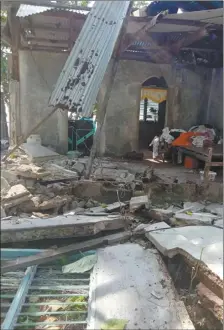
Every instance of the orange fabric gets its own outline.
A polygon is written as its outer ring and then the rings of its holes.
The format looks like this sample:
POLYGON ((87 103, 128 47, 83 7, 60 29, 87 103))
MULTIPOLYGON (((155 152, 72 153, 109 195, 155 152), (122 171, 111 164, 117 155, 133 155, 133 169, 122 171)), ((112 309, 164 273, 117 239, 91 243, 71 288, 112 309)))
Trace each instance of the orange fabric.
POLYGON ((198 168, 197 167, 197 161, 194 159, 190 157, 186 156, 184 162, 184 167, 188 169, 198 168))
POLYGON ((172 146, 187 146, 192 145, 191 139, 189 139, 193 136, 199 136, 203 134, 200 132, 186 132, 181 134, 180 135, 180 136, 172 142, 172 146))

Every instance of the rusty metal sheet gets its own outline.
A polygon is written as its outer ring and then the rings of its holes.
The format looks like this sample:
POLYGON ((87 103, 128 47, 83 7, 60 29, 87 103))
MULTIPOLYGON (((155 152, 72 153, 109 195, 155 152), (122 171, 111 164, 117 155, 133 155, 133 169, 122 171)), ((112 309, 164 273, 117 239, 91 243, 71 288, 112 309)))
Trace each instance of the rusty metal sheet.
POLYGON ((59 77, 54 90, 49 101, 49 105, 67 109, 78 113, 82 116, 90 117, 102 81, 109 62, 124 19, 127 13, 130 1, 96 1, 85 22, 78 38, 71 52, 59 77))
MULTIPOLYGON (((16 16, 21 17, 25 17, 33 15, 42 13, 48 11, 57 10, 61 10, 60 8, 43 6, 29 5, 25 4, 21 4, 16 15, 16 16)), ((63 10, 74 12, 85 15, 89 12, 84 10, 80 10, 69 8, 63 10)))

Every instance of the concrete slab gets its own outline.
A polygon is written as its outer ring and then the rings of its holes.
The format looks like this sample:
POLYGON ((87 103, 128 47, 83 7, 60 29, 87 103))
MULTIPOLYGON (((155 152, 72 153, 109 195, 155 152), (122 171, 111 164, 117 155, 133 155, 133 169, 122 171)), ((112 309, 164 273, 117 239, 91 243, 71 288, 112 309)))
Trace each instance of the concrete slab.
POLYGON ((184 205, 184 209, 188 209, 193 212, 197 212, 202 211, 205 207, 205 205, 199 202, 185 202, 184 205))
POLYGON ((125 180, 129 173, 127 170, 114 169, 108 168, 99 167, 94 171, 93 175, 96 179, 103 180, 109 180, 120 181, 125 180))
POLYGON ((182 225, 203 225, 212 225, 214 220, 218 219, 217 218, 217 216, 209 213, 193 213, 189 214, 183 213, 179 213, 174 216, 174 217, 177 221, 177 225, 178 223, 178 222, 182 225))
POLYGON ((213 225, 218 227, 223 228, 223 219, 218 219, 220 220, 215 220, 213 224, 213 225))
POLYGON ((148 201, 148 196, 146 195, 144 196, 142 196, 132 197, 130 201, 130 212, 134 212, 144 206, 145 207, 147 208, 148 207, 149 199, 148 201))
POLYGON ((166 268, 158 252, 152 249, 145 250, 140 246, 136 244, 127 243, 121 245, 113 246, 97 250, 98 259, 91 276, 88 321, 87 329, 101 329, 102 324, 111 319, 123 319, 127 320, 126 330, 137 329, 195 329, 190 320, 184 305, 176 295, 170 278, 166 268))
POLYGON ((223 205, 221 204, 216 203, 212 203, 210 204, 205 207, 205 211, 207 212, 211 212, 210 213, 218 215, 223 217, 224 212, 223 211, 223 205))
POLYGON ((46 219, 40 218, 19 219, 15 221, 13 220, 1 221, 1 242, 3 243, 17 241, 28 241, 48 238, 49 239, 55 238, 78 237, 94 235, 102 231, 115 230, 124 228, 128 224, 129 220, 126 218, 119 215, 117 216, 96 216, 74 215, 69 215, 67 216, 60 216, 46 219))
POLYGON ((13 186, 8 190, 8 192, 2 198, 2 202, 8 202, 16 199, 22 197, 29 195, 30 193, 22 184, 18 184, 13 186))
POLYGON ((193 260, 198 261, 207 266, 210 271, 216 275, 221 279, 223 279, 223 233, 222 229, 212 226, 185 226, 187 227, 175 228, 171 228, 148 232, 146 233, 146 237, 153 243, 160 252, 167 256, 172 257, 178 254, 181 254, 188 258, 193 258, 193 260))
POLYGON ((61 157, 59 154, 39 144, 23 143, 20 148, 29 156, 29 158, 35 161, 47 160, 59 158, 61 157))
POLYGON ((160 221, 164 221, 168 220, 172 217, 173 213, 173 211, 172 210, 160 209, 151 209, 149 212, 149 217, 154 220, 160 221))

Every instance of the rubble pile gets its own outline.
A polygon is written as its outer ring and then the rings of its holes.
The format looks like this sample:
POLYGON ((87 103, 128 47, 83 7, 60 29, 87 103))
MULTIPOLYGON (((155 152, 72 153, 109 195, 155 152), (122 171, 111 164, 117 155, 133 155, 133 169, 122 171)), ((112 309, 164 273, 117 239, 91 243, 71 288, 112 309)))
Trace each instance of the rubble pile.
MULTIPOLYGON (((80 213, 87 209, 100 206, 100 203, 95 201, 94 198, 80 198, 76 188, 80 183, 85 182, 84 175, 88 161, 88 157, 76 158, 72 158, 63 156, 52 160, 32 162, 21 149, 14 153, 6 164, 2 164, 1 182, 2 212, 5 216, 34 216, 38 213, 38 217, 44 218, 66 213, 71 210, 75 210, 80 213), (14 195, 9 201, 9 195, 12 191, 14 195), (21 191, 26 191, 25 195, 21 196, 21 191)), ((114 190, 116 187, 129 190, 133 192, 137 184, 141 183, 145 180, 150 180, 152 176, 152 169, 145 165, 139 164, 129 172, 129 164, 124 162, 114 162, 107 158, 95 159, 90 180, 88 181, 90 185, 94 182, 105 182, 114 183, 114 190)))

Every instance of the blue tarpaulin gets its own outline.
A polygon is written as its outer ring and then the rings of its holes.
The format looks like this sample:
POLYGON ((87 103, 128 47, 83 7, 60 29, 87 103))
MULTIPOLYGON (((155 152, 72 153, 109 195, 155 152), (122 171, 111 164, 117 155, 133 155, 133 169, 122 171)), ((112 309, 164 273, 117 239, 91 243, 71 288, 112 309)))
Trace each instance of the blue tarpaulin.
POLYGON ((173 14, 177 13, 179 8, 183 11, 191 12, 194 11, 209 10, 214 9, 223 8, 223 1, 154 1, 148 6, 147 11, 148 16, 154 16, 161 12, 162 11, 168 10, 168 14, 173 14))

